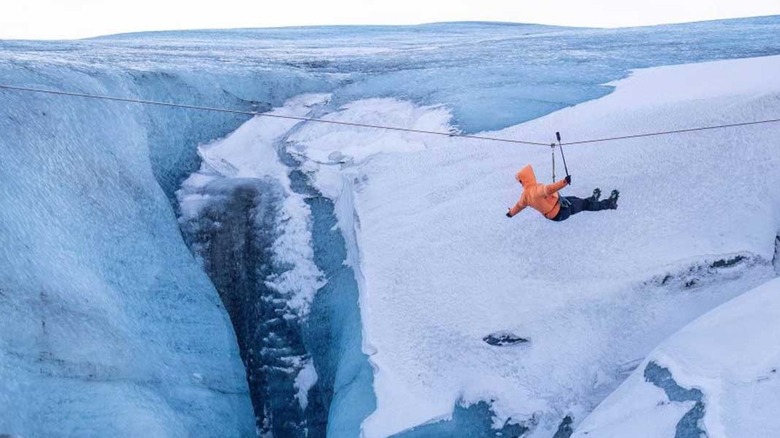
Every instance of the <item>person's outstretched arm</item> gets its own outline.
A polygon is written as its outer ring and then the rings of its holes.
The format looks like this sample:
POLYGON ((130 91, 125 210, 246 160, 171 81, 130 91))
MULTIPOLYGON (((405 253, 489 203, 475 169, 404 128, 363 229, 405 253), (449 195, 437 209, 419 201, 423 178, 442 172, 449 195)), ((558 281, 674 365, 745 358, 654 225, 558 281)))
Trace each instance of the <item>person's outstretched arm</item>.
POLYGON ((512 217, 517 214, 524 209, 527 205, 524 201, 522 197, 521 197, 515 205, 511 208, 509 210, 506 214, 506 216, 511 218, 512 217))
POLYGON ((558 192, 560 190, 571 183, 571 176, 567 176, 567 177, 552 184, 546 185, 544 187, 544 191, 546 196, 548 196, 558 192))

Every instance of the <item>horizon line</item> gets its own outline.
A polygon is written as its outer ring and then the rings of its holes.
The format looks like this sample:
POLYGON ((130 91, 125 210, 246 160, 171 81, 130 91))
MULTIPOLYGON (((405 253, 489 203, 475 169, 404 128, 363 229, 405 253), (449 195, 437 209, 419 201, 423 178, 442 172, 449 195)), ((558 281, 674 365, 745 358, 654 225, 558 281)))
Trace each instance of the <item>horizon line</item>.
POLYGON ((55 42, 60 41, 78 41, 149 34, 211 32, 250 31, 273 31, 336 28, 401 28, 420 27, 438 25, 476 24, 485 25, 521 26, 537 26, 564 29, 579 29, 610 30, 685 25, 692 24, 780 17, 780 13, 765 15, 708 19, 689 21, 676 21, 648 24, 620 26, 600 26, 570 25, 528 22, 519 22, 492 20, 466 20, 438 21, 414 23, 388 24, 373 24, 369 23, 361 24, 309 24, 301 25, 224 27, 202 28, 198 27, 188 28, 158 29, 134 30, 80 37, 66 38, 51 37, 37 38, 8 38, 0 37, 0 42, 27 41, 55 42))

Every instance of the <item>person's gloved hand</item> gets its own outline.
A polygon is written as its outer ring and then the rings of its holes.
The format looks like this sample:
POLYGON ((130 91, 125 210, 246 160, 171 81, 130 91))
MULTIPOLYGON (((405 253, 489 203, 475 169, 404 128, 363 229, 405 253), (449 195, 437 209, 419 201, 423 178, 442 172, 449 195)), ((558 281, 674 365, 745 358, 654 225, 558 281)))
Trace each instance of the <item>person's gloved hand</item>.
POLYGON ((506 217, 510 218, 512 217, 510 213, 511 209, 508 209, 507 214, 506 212, 506 217))
POLYGON ((569 175, 568 174, 565 178, 565 180, 568 186, 569 185, 571 184, 571 176, 569 175))

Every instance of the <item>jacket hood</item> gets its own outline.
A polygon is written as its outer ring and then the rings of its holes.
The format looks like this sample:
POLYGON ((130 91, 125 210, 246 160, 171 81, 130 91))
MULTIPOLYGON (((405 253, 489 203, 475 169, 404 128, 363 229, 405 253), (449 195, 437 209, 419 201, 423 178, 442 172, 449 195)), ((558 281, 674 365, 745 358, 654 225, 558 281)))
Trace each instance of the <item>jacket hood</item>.
POLYGON ((525 186, 532 186, 538 184, 536 179, 535 174, 531 165, 527 165, 515 174, 515 178, 525 186))

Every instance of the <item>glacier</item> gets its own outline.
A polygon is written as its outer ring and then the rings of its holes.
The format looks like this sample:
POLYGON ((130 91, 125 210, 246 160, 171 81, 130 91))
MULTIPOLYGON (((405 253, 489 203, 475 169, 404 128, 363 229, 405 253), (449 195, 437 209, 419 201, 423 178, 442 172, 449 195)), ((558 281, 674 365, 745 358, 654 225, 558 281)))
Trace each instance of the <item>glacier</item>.
MULTIPOLYGON (((0 176, 2 182, 0 304, 0 432, 24 437, 102 435, 137 436, 563 436, 600 421, 582 420, 622 383, 640 382, 651 359, 685 390, 700 391, 705 410, 696 427, 718 436, 709 398, 714 392, 672 361, 654 358, 652 349, 702 314, 776 276, 772 263, 777 233, 777 155, 772 147, 777 125, 566 148, 575 185, 566 191, 586 195, 594 185, 625 190, 618 212, 576 217, 563 224, 549 224, 528 214, 508 222, 502 213, 519 192, 511 176, 523 163, 533 163, 542 177, 549 173, 549 149, 354 128, 0 90, 0 176), (484 334, 509 329, 531 339, 530 345, 500 350, 482 343, 484 334)), ((543 141, 559 130, 566 141, 776 116, 780 18, 760 18, 611 30, 482 23, 143 33, 74 41, 0 41, 0 83, 365 123, 543 141)), ((669 434, 692 407, 676 401, 651 414, 669 434)), ((664 389, 646 384, 640 390, 662 401, 664 389)))

